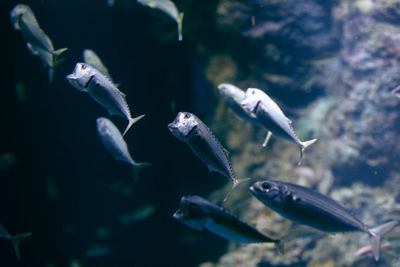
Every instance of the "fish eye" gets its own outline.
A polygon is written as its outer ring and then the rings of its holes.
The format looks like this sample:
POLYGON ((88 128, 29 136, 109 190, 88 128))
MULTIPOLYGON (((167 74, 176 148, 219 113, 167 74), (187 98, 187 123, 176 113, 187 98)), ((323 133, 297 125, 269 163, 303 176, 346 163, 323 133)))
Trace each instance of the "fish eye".
POLYGON ((265 184, 262 184, 262 188, 267 192, 269 192, 271 188, 270 185, 266 184, 268 183, 263 183, 265 184))
POLYGON ((82 70, 86 69, 86 65, 81 64, 83 65, 81 65, 82 70))
POLYGON ((185 114, 185 118, 187 119, 191 117, 190 114, 186 113, 185 114))
POLYGON ((255 90, 253 90, 250 92, 254 95, 255 94, 255 90))

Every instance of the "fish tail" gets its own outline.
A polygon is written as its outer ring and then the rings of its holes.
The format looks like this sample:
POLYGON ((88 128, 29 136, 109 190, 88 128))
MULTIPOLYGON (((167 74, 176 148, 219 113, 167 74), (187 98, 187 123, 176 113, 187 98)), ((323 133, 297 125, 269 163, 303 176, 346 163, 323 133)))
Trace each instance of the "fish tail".
POLYGON ((275 247, 283 256, 285 248, 284 247, 284 242, 281 240, 277 240, 275 243, 275 247))
POLYGON ((311 145, 315 142, 317 141, 317 139, 314 139, 306 141, 300 143, 300 158, 298 164, 299 165, 301 165, 301 160, 303 156, 304 152, 304 151, 307 147, 311 145))
POLYGON ((131 128, 132 125, 144 117, 145 117, 145 114, 138 116, 134 118, 129 118, 129 122, 125 130, 122 135, 123 136, 125 135, 127 131, 131 128))
POLYGON ((183 11, 182 13, 179 14, 178 25, 178 41, 182 41, 183 40, 182 29, 182 23, 184 15, 183 11))
POLYGON ((60 48, 62 49, 58 49, 52 52, 52 54, 56 57, 60 56, 62 53, 68 50, 68 48, 60 48))
POLYGON ((370 239, 372 250, 373 256, 375 260, 375 261, 379 261, 380 255, 380 242, 381 236, 382 236, 392 230, 399 222, 397 221, 392 221, 378 226, 369 230, 370 239))
POLYGON ((232 187, 226 195, 223 201, 223 202, 227 202, 226 201, 234 189, 239 185, 252 179, 252 178, 239 179, 233 178, 233 183, 232 187))
POLYGON ((11 240, 13 247, 16 253, 17 259, 20 260, 20 249, 19 245, 21 241, 31 236, 33 234, 29 232, 30 233, 26 233, 14 236, 11 236, 10 240, 11 240))
POLYGON ((59 56, 69 48, 62 48, 57 50, 56 50, 52 52, 53 58, 52 66, 49 66, 48 74, 49 78, 49 82, 51 83, 54 81, 55 73, 55 69, 60 63, 64 61, 64 59, 58 59, 59 56))
POLYGON ((147 162, 141 163, 139 163, 132 161, 132 163, 131 163, 133 167, 133 173, 134 181, 137 182, 138 182, 140 170, 147 167, 151 166, 152 164, 147 162))

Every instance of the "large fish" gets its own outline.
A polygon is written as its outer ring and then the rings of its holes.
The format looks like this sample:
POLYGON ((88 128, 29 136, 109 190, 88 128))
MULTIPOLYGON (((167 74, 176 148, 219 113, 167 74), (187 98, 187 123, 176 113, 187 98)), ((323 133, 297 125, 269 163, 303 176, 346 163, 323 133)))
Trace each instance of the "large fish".
POLYGON ((183 40, 182 31, 182 22, 184 14, 179 12, 177 8, 173 2, 169 0, 137 0, 137 2, 145 6, 147 6, 154 9, 158 9, 162 11, 168 15, 173 19, 176 21, 178 29, 178 40, 181 41, 183 40))
POLYGON ((340 204, 334 200, 317 192, 305 187, 293 184, 277 181, 266 180, 254 183, 250 188, 251 193, 259 200, 267 206, 290 220, 313 227, 319 230, 327 232, 351 232, 358 231, 368 233, 370 237, 375 260, 378 261, 380 256, 380 237, 389 231, 399 223, 395 220, 373 228, 368 227, 340 204))
POLYGON ((126 97, 109 78, 93 67, 85 63, 77 63, 72 74, 67 75, 67 80, 77 89, 82 92, 87 92, 94 100, 107 109, 110 115, 116 115, 127 119, 129 122, 125 130, 122 135, 124 136, 131 126, 138 120, 144 116, 142 115, 132 119, 130 110, 126 101, 126 97))
MULTIPOLYGON (((222 83, 217 87, 220 94, 223 99, 232 110, 240 117, 256 125, 263 126, 257 119, 249 115, 241 105, 241 103, 246 96, 245 91, 239 88, 232 84, 226 83, 222 83)), ((262 147, 265 147, 271 137, 271 133, 269 130, 262 147)))
POLYGON ((187 112, 179 112, 173 122, 167 125, 170 131, 177 139, 186 143, 191 149, 207 166, 209 170, 217 172, 233 180, 233 185, 232 189, 245 180, 236 180, 227 151, 221 144, 212 132, 198 117, 191 113, 187 112))
POLYGON ((26 233, 13 236, 9 234, 7 230, 0 224, 0 237, 7 239, 11 241, 14 249, 16 253, 17 259, 20 260, 20 249, 19 245, 21 241, 31 236, 33 234, 31 233, 26 233))
POLYGON ((313 139, 308 141, 301 141, 297 136, 292 126, 292 123, 290 119, 288 119, 279 107, 266 93, 259 89, 253 88, 247 89, 245 98, 242 100, 241 105, 248 115, 255 119, 268 130, 273 133, 273 134, 295 143, 300 146, 300 160, 301 160, 304 150, 309 146, 314 143, 317 139, 313 139))
MULTIPOLYGON (((130 154, 126 143, 117 127, 107 118, 99 117, 96 122, 97 124, 97 128, 99 136, 106 148, 109 152, 115 159, 123 161, 128 163, 136 168, 142 168, 146 167, 150 165, 150 163, 138 163, 133 160, 130 154)), ((145 116, 143 115, 139 119, 145 116)))
POLYGON ((99 71, 103 74, 111 79, 111 77, 109 73, 107 68, 104 65, 100 58, 93 50, 89 49, 85 49, 83 52, 83 56, 84 62, 90 65, 99 71))
POLYGON ((30 52, 34 55, 38 56, 44 63, 48 67, 49 71, 49 81, 52 82, 54 78, 54 72, 56 65, 60 62, 56 60, 60 54, 67 50, 67 48, 57 49, 59 50, 54 50, 52 42, 48 36, 43 32, 38 23, 33 12, 29 6, 23 4, 19 4, 14 7, 10 13, 11 22, 15 30, 21 31, 21 32, 27 43, 27 47, 30 52))
POLYGON ((174 213, 173 217, 179 221, 194 229, 201 231, 205 229, 221 237, 231 241, 242 243, 274 243, 279 250, 279 251, 283 252, 283 245, 281 240, 271 238, 261 233, 257 229, 241 220, 236 216, 232 214, 220 207, 198 196, 190 196, 186 197, 182 197, 180 201, 180 208, 174 213))

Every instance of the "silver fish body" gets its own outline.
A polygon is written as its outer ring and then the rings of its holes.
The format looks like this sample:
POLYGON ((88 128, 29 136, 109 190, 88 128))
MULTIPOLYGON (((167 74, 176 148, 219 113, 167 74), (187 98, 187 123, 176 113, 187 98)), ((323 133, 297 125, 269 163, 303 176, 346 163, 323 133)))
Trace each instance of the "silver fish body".
POLYGON ((132 118, 129 107, 126 101, 126 96, 113 83, 109 78, 93 67, 85 63, 77 63, 73 72, 66 77, 69 82, 77 89, 82 92, 87 92, 94 100, 107 109, 110 115, 116 115, 127 119, 129 122, 123 134, 124 135, 135 122, 144 116, 144 115, 134 118, 132 118))
POLYGON ((33 12, 29 6, 23 4, 19 4, 14 7, 10 13, 11 22, 15 30, 21 31, 22 34, 27 43, 27 47, 30 52, 34 55, 38 56, 45 64, 49 69, 49 79, 52 83, 54 76, 54 69, 57 62, 56 60, 58 56, 62 53, 67 50, 66 48, 55 50, 51 40, 43 31, 40 27, 37 21, 33 12))
POLYGON ((104 65, 100 58, 93 50, 89 49, 85 49, 83 52, 83 56, 84 62, 90 65, 99 71, 103 74, 111 79, 111 77, 108 70, 104 65))
POLYGON ((236 183, 236 179, 234 175, 230 160, 226 151, 209 128, 196 116, 194 114, 187 112, 179 112, 173 122, 167 125, 170 131, 177 139, 186 143, 191 149, 208 167, 210 171, 215 171, 231 179, 236 183))
POLYGON ((245 98, 242 100, 241 105, 247 114, 251 117, 257 120, 258 122, 275 135, 296 143, 300 148, 300 157, 301 159, 304 149, 306 148, 318 139, 313 139, 305 142, 301 141, 297 136, 292 126, 291 120, 287 118, 279 107, 266 93, 259 89, 253 88, 249 88, 246 92, 245 98))
POLYGON ((178 41, 182 41, 183 37, 182 34, 182 27, 183 13, 179 12, 176 6, 172 1, 168 0, 137 0, 137 2, 145 6, 147 6, 154 9, 158 9, 162 11, 176 21, 178 29, 178 41))
POLYGON ((142 168, 148 166, 148 163, 138 163, 133 160, 128 150, 128 147, 119 130, 110 120, 106 118, 101 117, 96 120, 97 126, 97 130, 100 138, 106 148, 113 158, 123 161, 128 163, 134 167, 142 168))
POLYGON ((221 237, 231 241, 242 243, 275 243, 279 248, 281 245, 280 240, 271 238, 261 233, 257 229, 241 220, 236 216, 232 214, 220 207, 198 196, 190 196, 186 197, 181 197, 179 209, 174 213, 173 217, 179 221, 194 229, 201 231, 205 229, 221 237))
POLYGON ((250 188, 251 193, 259 200, 268 207, 285 217, 293 221, 310 226, 322 231, 329 232, 348 232, 359 231, 367 233, 370 235, 372 245, 374 249, 374 259, 379 260, 380 236, 389 231, 399 223, 395 221, 387 223, 372 229, 369 228, 340 204, 334 200, 317 192, 305 187, 293 184, 269 180, 265 180, 253 184, 250 188))

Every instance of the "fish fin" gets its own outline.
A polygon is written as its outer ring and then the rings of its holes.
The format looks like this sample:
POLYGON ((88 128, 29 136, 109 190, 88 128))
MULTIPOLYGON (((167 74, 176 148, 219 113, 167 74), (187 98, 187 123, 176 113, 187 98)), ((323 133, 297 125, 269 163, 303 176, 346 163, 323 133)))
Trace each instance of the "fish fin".
POLYGON ((279 241, 275 242, 275 248, 283 255, 285 251, 283 250, 285 250, 283 241, 281 240, 277 240, 279 241))
POLYGON ((233 179, 232 178, 233 182, 233 183, 232 187, 226 195, 224 199, 223 198, 223 202, 227 202, 226 201, 234 189, 239 185, 243 183, 251 180, 253 178, 249 178, 239 179, 241 180, 234 178, 233 179))
POLYGON ((182 13, 179 14, 179 18, 177 23, 178 25, 178 41, 182 41, 183 40, 182 29, 182 23, 184 15, 183 11, 182 13))
POLYGON ((48 74, 49 76, 49 81, 51 84, 54 80, 55 72, 56 67, 60 65, 64 60, 65 59, 58 59, 59 56, 69 48, 62 48, 57 50, 56 50, 52 52, 53 56, 53 62, 52 66, 49 66, 48 74))
POLYGON ((63 53, 69 49, 67 48, 60 48, 62 49, 58 49, 52 52, 53 55, 57 57, 61 55, 63 53))
POLYGON ((228 157, 230 153, 226 148, 223 148, 224 152, 228 157))
POLYGON ((382 236, 390 231, 397 225, 398 225, 399 221, 393 221, 386 223, 373 228, 369 230, 370 239, 372 250, 373 256, 375 260, 375 261, 379 261, 380 255, 380 240, 381 236, 382 236))
POLYGON ((262 145, 262 147, 266 147, 272 135, 272 132, 270 131, 269 130, 264 141, 262 145))
MULTIPOLYGON (((129 122, 125 130, 122 135, 123 136, 125 135, 127 131, 131 128, 132 125, 144 117, 145 117, 145 114, 138 116, 134 118, 129 118, 129 122)), ((112 111, 109 111, 110 115, 112 115, 111 112, 112 111)))
POLYGON ((11 240, 12 244, 16 254, 18 260, 20 260, 20 249, 19 245, 21 241, 31 236, 33 234, 29 232, 30 233, 19 234, 21 235, 12 236, 10 240, 11 240))
POLYGON ((316 139, 311 139, 313 140, 303 141, 305 142, 300 142, 300 158, 298 164, 299 165, 301 165, 301 160, 303 156, 304 151, 307 147, 311 145, 318 140, 316 139))

